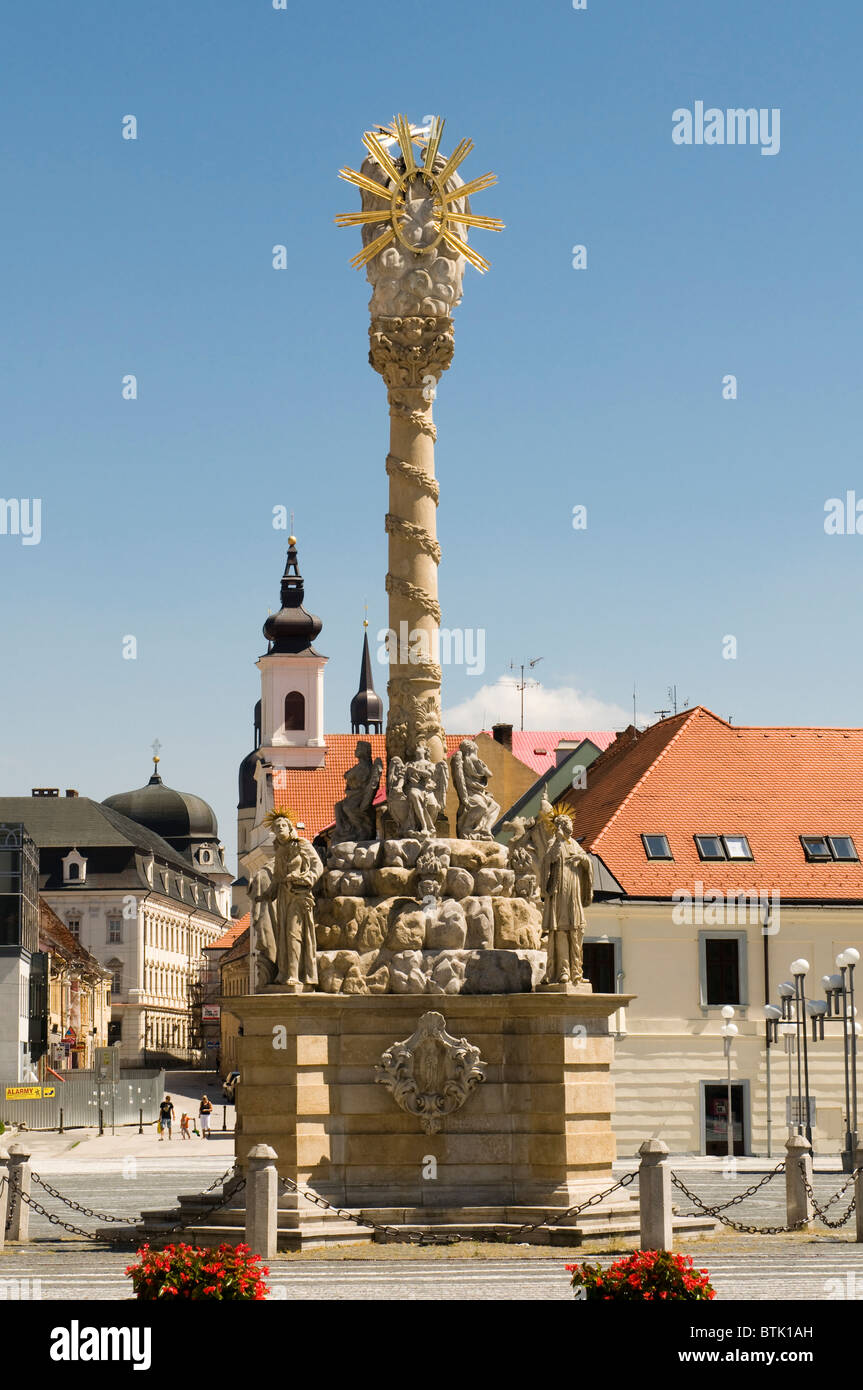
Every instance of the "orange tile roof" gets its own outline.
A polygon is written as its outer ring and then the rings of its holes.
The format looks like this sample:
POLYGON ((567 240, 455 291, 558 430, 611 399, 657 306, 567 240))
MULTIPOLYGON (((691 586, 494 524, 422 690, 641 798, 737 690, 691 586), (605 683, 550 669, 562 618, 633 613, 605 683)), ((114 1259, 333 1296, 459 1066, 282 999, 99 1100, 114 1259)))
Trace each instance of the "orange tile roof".
POLYGON ((799 835, 850 835, 863 856, 863 728, 735 727, 701 706, 659 722, 637 736, 630 726, 588 769, 586 789, 569 791, 564 799, 573 807, 576 835, 602 859, 630 896, 668 898, 677 890, 693 891, 699 881, 705 890, 779 892, 783 898, 816 901, 863 901, 863 864, 856 862, 807 862, 799 835), (753 861, 701 861, 693 838, 695 834, 746 834, 753 856, 753 861), (640 834, 666 834, 674 861, 647 860, 640 834))
POLYGON ((224 934, 204 948, 208 950, 223 950, 231 948, 242 933, 250 924, 250 913, 246 913, 244 916, 233 920, 230 926, 224 934))

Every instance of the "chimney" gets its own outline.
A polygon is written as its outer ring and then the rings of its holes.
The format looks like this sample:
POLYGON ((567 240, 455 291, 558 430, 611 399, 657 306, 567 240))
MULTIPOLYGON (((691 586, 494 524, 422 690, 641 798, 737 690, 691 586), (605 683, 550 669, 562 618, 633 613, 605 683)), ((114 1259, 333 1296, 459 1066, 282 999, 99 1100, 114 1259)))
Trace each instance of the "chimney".
POLYGON ((59 797, 59 788, 31 788, 31 797, 59 797))
POLYGON ((512 750, 513 724, 497 723, 492 726, 492 733, 494 740, 511 751, 512 750))
POLYGON ((79 794, 76 789, 68 789, 68 787, 65 791, 65 798, 78 798, 79 794))

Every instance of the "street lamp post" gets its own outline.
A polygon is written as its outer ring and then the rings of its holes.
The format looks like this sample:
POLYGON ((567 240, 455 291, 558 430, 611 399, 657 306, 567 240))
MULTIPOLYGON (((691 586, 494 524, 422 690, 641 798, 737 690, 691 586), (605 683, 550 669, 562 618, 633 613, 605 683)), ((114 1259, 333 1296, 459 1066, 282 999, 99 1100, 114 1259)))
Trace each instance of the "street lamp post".
POLYGON ((794 978, 795 996, 795 1021, 798 1032, 798 1091, 799 1082, 801 1042, 805 1089, 806 1119, 805 1130, 806 1136, 811 1148, 812 1138, 808 1056, 808 1042, 806 1028, 806 1011, 805 978, 810 963, 801 957, 791 963, 792 974, 794 978))
POLYGON ((842 1157, 843 1171, 854 1172, 858 1122, 857 1089, 857 1039, 863 1030, 857 1020, 854 999, 854 969, 860 958, 860 953, 854 948, 848 948, 837 955, 836 964, 840 973, 822 977, 827 1001, 812 1001, 809 1008, 812 1021, 813 1041, 824 1039, 824 1021, 842 1020, 845 1100, 845 1146, 842 1157))
POLYGON ((722 1007, 721 1014, 724 1020, 721 1030, 724 1042, 724 1054, 726 1061, 727 1117, 727 1152, 730 1159, 734 1156, 734 1139, 732 1109, 732 1091, 731 1068, 732 1044, 738 1033, 737 1025, 730 1021, 734 1016, 735 1011, 732 1006, 728 1005, 722 1007))
POLYGON ((805 977, 810 964, 802 957, 791 963, 793 982, 785 981, 779 985, 778 990, 781 1002, 781 1011, 767 1004, 764 1009, 769 1037, 776 1041, 781 1034, 785 1035, 789 1059, 789 1104, 791 1088, 791 1049, 788 1036, 793 1028, 794 1046, 797 1056, 797 1112, 796 1121, 791 1115, 790 1120, 799 1135, 805 1131, 807 1140, 812 1144, 811 1109, 809 1085, 808 1050, 806 1024, 807 1003, 805 992, 805 977), (805 1124, 802 1118, 805 1102, 805 1124))

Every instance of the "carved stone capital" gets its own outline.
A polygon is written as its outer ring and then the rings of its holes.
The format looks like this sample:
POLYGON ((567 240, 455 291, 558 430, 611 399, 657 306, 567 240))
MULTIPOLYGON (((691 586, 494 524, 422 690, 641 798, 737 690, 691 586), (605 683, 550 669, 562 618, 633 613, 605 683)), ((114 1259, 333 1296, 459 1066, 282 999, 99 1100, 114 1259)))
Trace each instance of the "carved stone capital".
POLYGON ((451 363, 454 351, 453 320, 448 317, 375 317, 371 320, 369 363, 383 378, 391 393, 391 403, 403 408, 415 408, 415 402, 403 396, 402 392, 425 392, 424 399, 430 403, 433 396, 433 386, 451 363))
POLYGON ((428 1012, 421 1017, 414 1033, 407 1040, 395 1043, 384 1052, 376 1069, 376 1081, 386 1086, 398 1106, 407 1113, 418 1117, 425 1133, 437 1133, 441 1128, 443 1119, 463 1106, 478 1083, 485 1079, 486 1064, 482 1061, 479 1049, 464 1038, 457 1038, 447 1033, 444 1016, 436 1012, 428 1012))

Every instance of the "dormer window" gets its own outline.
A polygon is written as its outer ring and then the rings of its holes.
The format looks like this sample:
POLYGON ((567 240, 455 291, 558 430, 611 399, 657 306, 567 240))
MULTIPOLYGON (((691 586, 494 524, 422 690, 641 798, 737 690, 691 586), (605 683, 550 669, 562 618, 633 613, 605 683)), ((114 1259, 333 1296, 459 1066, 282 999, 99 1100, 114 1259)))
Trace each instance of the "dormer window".
POLYGON ((673 860, 666 834, 642 834, 641 836, 646 856, 649 860, 673 860))
POLYGON ((86 879, 86 859, 74 848, 61 860, 63 873, 63 883, 71 885, 83 884, 86 879))
POLYGON ((212 854, 209 848, 203 847, 199 850, 199 863, 208 865, 212 863, 212 854))
POLYGON ((845 835, 835 836, 799 836, 807 861, 812 862, 857 862, 858 856, 853 838, 845 835))
POLYGON ((701 861, 752 860, 753 856, 747 837, 742 835, 695 834, 694 839, 701 861))

